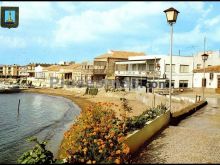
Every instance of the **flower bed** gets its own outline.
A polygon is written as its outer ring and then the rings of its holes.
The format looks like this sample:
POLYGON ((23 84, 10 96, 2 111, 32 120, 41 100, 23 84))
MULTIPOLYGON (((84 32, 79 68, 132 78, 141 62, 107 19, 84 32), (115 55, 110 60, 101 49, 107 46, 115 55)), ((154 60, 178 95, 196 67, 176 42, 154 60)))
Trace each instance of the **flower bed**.
POLYGON ((127 144, 130 150, 130 153, 133 153, 137 151, 139 147, 145 143, 147 141, 154 135, 169 123, 170 119, 170 112, 168 109, 167 111, 159 116, 156 117, 152 120, 147 121, 142 128, 134 131, 127 136, 124 142, 127 144))
MULTIPOLYGON (((128 102, 125 98, 121 98, 122 104, 122 112, 121 117, 116 117, 114 109, 118 106, 112 103, 103 103, 99 102, 89 106, 86 110, 82 112, 75 122, 71 127, 64 135, 64 142, 61 147, 61 148, 67 152, 62 155, 60 155, 60 159, 64 162, 71 163, 86 163, 90 164, 99 163, 129 163, 130 159, 130 154, 142 144, 142 142, 146 140, 146 134, 151 135, 156 131, 161 127, 160 120, 164 113, 167 114, 166 107, 162 105, 158 106, 155 108, 148 109, 139 116, 130 118, 127 117, 127 114, 133 110, 128 106, 128 102), (146 129, 146 122, 156 123, 159 122, 159 127, 153 127, 146 129), (138 134, 134 133, 134 134, 129 135, 133 130, 141 129, 138 134), (155 131, 152 131, 153 128, 155 131)), ((37 158, 36 163, 41 162, 41 158, 37 158)), ((57 162, 53 158, 49 158, 51 162, 57 162)), ((23 157, 22 161, 26 161, 24 157, 23 157)), ((152 124, 147 124, 148 126, 152 124)))

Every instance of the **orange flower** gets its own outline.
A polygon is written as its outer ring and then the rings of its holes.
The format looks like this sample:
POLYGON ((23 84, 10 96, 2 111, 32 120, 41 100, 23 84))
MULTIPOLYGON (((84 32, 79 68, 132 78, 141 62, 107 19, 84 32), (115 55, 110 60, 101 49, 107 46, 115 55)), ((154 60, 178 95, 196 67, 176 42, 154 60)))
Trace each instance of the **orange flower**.
POLYGON ((116 154, 120 154, 121 152, 122 151, 118 150, 117 149, 116 154))
POLYGON ((120 164, 120 159, 117 158, 115 161, 116 164, 120 164))
POLYGON ((130 149, 131 148, 127 147, 123 149, 123 153, 128 154, 130 151, 130 149))
POLYGON ((83 151, 86 152, 88 151, 88 148, 84 148, 83 151))
POLYGON ((113 143, 110 143, 110 147, 113 147, 113 143))
POLYGON ((92 161, 90 160, 85 163, 89 164, 92 164, 92 161))
POLYGON ((119 144, 120 143, 125 139, 123 137, 119 137, 118 140, 119 144))
POLYGON ((104 144, 100 147, 105 148, 105 144, 104 144))

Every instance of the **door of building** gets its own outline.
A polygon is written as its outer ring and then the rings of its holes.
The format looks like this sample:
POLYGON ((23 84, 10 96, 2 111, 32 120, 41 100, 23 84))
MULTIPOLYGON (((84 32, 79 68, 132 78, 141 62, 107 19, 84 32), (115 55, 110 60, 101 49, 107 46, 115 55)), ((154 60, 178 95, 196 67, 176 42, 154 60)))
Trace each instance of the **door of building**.
POLYGON ((217 85, 218 83, 218 88, 220 88, 220 76, 218 76, 218 82, 217 85))

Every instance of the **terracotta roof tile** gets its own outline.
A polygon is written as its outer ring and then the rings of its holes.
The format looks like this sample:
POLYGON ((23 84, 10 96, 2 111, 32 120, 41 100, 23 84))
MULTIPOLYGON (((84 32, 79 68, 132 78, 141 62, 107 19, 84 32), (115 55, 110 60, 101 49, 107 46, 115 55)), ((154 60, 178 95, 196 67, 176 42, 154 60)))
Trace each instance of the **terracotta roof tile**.
MULTIPOLYGON (((208 73, 212 72, 216 73, 220 73, 220 65, 215 65, 217 66, 210 66, 206 68, 205 69, 206 74, 208 71, 208 73)), ((203 73, 204 69, 203 68, 201 69, 194 69, 193 72, 196 73, 203 73)))
POLYGON ((143 52, 137 52, 123 51, 117 51, 111 50, 110 52, 106 53, 95 58, 95 59, 106 58, 110 57, 111 58, 124 58, 126 59, 131 56, 142 56, 146 54, 143 52))

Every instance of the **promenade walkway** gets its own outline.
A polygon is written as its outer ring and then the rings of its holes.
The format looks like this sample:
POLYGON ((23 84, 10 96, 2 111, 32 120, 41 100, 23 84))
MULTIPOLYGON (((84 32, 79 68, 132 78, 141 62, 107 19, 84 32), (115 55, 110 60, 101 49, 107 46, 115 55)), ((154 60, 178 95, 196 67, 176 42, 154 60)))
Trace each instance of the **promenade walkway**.
POLYGON ((219 94, 217 97, 207 98, 208 105, 193 114, 180 122, 177 126, 170 126, 163 131, 162 133, 155 137, 153 141, 148 145, 143 147, 137 155, 133 157, 132 163, 220 163, 220 99, 219 94))

